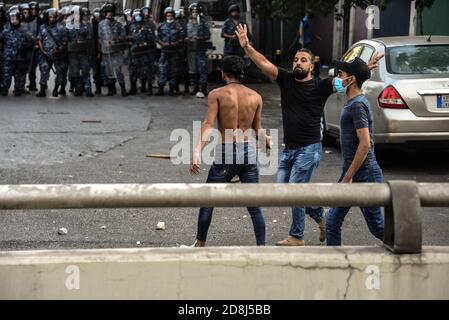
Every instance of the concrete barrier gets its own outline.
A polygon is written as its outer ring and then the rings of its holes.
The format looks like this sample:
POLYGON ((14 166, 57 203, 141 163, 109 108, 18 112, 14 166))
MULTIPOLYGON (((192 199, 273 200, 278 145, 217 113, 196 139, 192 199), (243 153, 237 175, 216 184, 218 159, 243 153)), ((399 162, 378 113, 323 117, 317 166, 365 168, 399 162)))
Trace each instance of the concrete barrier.
POLYGON ((421 255, 395 255, 380 247, 344 247, 340 248, 312 247, 296 248, 216 247, 200 249, 161 248, 31 251, 0 252, 0 299, 449 299, 449 247, 424 247, 421 255))

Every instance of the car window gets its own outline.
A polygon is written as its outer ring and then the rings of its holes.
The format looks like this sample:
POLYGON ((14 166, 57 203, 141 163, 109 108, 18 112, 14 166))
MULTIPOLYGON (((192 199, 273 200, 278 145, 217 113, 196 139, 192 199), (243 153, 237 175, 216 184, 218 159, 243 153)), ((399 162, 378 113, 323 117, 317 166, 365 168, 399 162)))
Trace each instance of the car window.
POLYGON ((362 51, 363 47, 362 45, 357 45, 359 46, 354 47, 343 57, 343 61, 348 62, 353 60, 360 55, 361 51, 362 51))
POLYGON ((374 53, 374 48, 373 48, 369 46, 363 46, 363 49, 359 57, 366 63, 368 64, 372 57, 374 53))
POLYGON ((387 48, 387 68, 389 73, 398 74, 449 74, 449 45, 422 45, 418 46, 406 46, 387 48))

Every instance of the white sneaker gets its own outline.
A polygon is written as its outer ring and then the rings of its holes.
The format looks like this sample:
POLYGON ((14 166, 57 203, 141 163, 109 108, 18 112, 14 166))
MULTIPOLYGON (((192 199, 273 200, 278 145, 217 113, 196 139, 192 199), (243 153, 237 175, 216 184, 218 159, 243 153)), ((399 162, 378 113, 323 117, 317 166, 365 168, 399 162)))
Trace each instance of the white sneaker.
POLYGON ((196 241, 191 245, 181 245, 180 248, 188 249, 191 248, 195 248, 196 242, 196 241))
POLYGON ((205 98, 205 96, 203 92, 199 91, 196 93, 196 97, 198 98, 202 98, 200 99, 205 98))

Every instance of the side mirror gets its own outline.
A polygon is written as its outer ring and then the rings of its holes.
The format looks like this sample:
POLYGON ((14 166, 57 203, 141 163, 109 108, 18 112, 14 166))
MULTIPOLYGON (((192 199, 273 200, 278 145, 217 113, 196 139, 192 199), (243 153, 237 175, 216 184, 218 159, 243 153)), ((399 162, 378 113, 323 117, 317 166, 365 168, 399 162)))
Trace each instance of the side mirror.
POLYGON ((328 72, 328 76, 330 77, 334 77, 336 76, 336 72, 335 68, 331 68, 328 72))

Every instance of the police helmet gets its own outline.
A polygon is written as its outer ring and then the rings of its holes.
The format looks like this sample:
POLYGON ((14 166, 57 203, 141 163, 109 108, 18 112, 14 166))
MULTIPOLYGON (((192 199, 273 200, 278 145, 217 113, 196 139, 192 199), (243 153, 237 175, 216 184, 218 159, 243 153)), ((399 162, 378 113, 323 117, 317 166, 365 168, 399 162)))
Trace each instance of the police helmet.
POLYGON ((46 10, 45 9, 44 14, 45 14, 44 19, 47 23, 48 21, 48 17, 50 16, 54 16, 56 19, 57 21, 58 17, 58 10, 55 8, 50 8, 46 10))
POLYGON ((81 7, 82 14, 85 16, 90 16, 91 14, 91 12, 89 8, 85 7, 83 7, 82 9, 81 7))
POLYGON ((199 8, 198 3, 192 3, 188 8, 190 14, 193 10, 195 10, 199 11, 199 8))
POLYGON ((238 12, 240 13, 241 11, 240 6, 236 4, 233 4, 229 6, 228 10, 228 14, 231 14, 233 12, 238 12))
POLYGON ((24 13, 22 12, 26 10, 30 11, 30 7, 28 3, 21 3, 23 4, 19 4, 19 9, 21 13, 24 13))
POLYGON ((168 13, 174 14, 172 15, 175 16, 175 12, 173 8, 172 7, 168 7, 166 8, 165 8, 164 12, 164 16, 165 18, 168 13))
POLYGON ((111 12, 112 12, 115 17, 116 13, 116 6, 114 4, 110 3, 106 3, 105 5, 104 3, 103 10, 103 11, 106 16, 106 13, 111 12))
POLYGON ((150 7, 146 6, 145 6, 141 8, 141 13, 145 16, 147 16, 151 14, 151 10, 150 7))
POLYGON ((36 14, 38 14, 40 9, 39 4, 38 2, 34 1, 30 2, 29 3, 30 10, 35 10, 36 12, 36 14))

